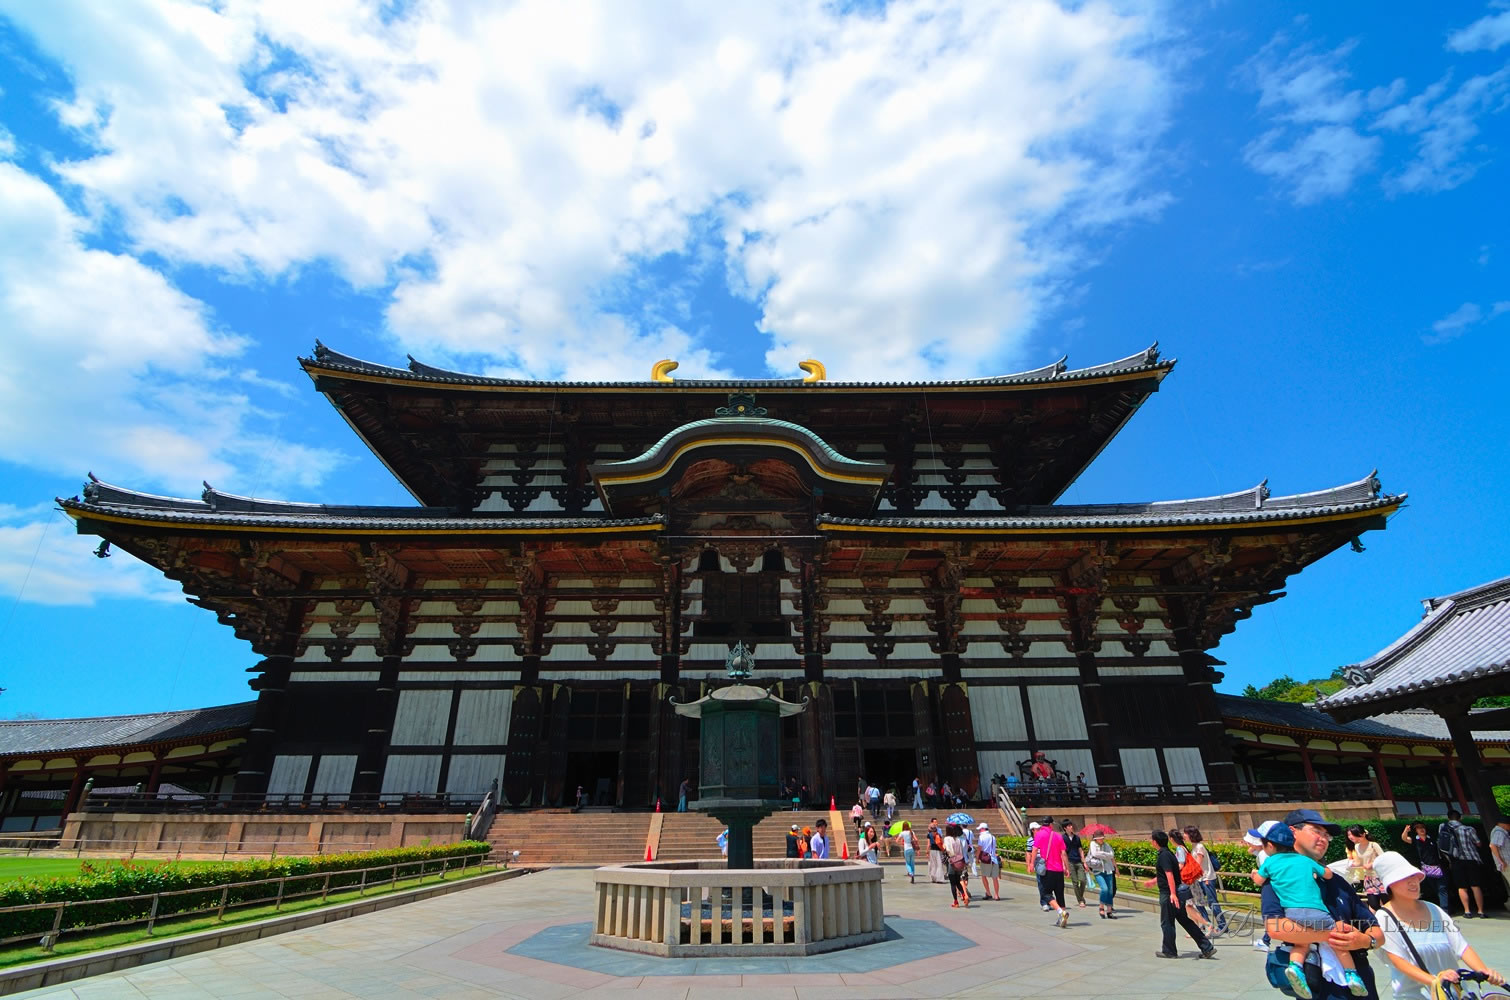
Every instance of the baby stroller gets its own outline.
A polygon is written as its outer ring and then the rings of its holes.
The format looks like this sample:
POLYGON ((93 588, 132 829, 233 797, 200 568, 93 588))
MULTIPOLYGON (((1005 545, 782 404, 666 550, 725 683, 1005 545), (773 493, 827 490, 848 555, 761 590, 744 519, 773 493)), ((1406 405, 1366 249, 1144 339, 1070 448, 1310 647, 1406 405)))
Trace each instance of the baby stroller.
POLYGON ((1510 993, 1505 992, 1499 987, 1480 988, 1480 984, 1484 984, 1488 978, 1485 973, 1464 968, 1457 970, 1458 982, 1447 981, 1438 976, 1431 988, 1431 1000, 1510 1000, 1510 993))

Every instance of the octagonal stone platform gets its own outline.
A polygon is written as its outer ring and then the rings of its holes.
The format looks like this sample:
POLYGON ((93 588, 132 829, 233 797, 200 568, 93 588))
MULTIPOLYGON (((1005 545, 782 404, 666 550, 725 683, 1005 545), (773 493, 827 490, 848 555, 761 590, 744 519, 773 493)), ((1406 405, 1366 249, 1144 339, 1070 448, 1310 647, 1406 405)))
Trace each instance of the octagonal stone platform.
POLYGON ((664 957, 765 956, 810 955, 868 944, 884 939, 881 866, 835 860, 761 859, 753 869, 729 869, 722 860, 653 862, 601 868, 594 872, 596 915, 591 944, 664 957))

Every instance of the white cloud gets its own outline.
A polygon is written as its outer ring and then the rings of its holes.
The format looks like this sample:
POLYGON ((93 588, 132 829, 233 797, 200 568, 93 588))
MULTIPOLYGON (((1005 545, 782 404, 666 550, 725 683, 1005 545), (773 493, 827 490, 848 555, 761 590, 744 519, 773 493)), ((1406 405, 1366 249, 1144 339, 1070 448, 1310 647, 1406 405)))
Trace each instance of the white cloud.
POLYGON ((1510 96, 1510 67, 1493 73, 1469 78, 1454 90, 1450 88, 1450 77, 1439 81, 1415 97, 1384 112, 1375 122, 1376 128, 1401 132, 1415 136, 1417 145, 1415 157, 1400 170, 1386 178, 1386 188, 1396 192, 1439 191, 1456 187, 1471 178, 1481 164, 1464 161, 1480 131, 1479 120, 1482 116, 1503 111, 1510 96))
POLYGON ((139 598, 175 602, 184 599, 180 589, 146 564, 130 558, 98 559, 93 553, 100 539, 76 535, 72 523, 48 507, 24 509, 0 504, 0 596, 48 605, 90 605, 105 598, 139 598))
POLYGON ((1352 87, 1346 63, 1357 43, 1351 42, 1325 52, 1310 44, 1295 44, 1287 34, 1279 33, 1242 68, 1238 77, 1259 92, 1258 109, 1268 119, 1262 133, 1244 149, 1244 159, 1252 169, 1278 179, 1296 203, 1309 203, 1345 194, 1363 177, 1385 163, 1384 189, 1391 194, 1446 190, 1468 181, 1481 164, 1468 160, 1480 131, 1480 119, 1510 107, 1510 68, 1471 77, 1453 89, 1451 73, 1408 100, 1403 78, 1372 88, 1352 87), (1389 148, 1380 133, 1397 133, 1414 139, 1413 153, 1389 148))
POLYGON ((841 16, 828 4, 741 5, 526 2, 509 7, 421 2, 390 22, 368 3, 271 1, 255 5, 13 3, 11 16, 70 69, 77 93, 57 114, 95 145, 97 154, 57 167, 97 213, 112 213, 138 250, 249 274, 279 274, 322 259, 357 286, 393 291, 388 324, 404 347, 435 359, 482 355, 494 371, 583 377, 641 371, 656 357, 680 357, 683 376, 717 371, 711 345, 674 315, 621 294, 664 253, 703 258, 760 308, 772 368, 786 373, 800 357, 819 356, 836 376, 971 371, 1015 357, 1040 312, 1089 255, 1084 246, 1107 227, 1156 213, 1165 200, 1148 175, 1170 100, 1169 70, 1150 52, 1164 30, 1152 13, 1028 0, 1006 8, 928 0, 892 3, 880 14, 841 16))
POLYGON ((1282 182, 1296 202, 1303 204, 1346 193, 1360 176, 1372 169, 1381 152, 1382 140, 1361 133, 1354 124, 1366 107, 1388 99, 1389 90, 1370 92, 1347 86, 1350 77, 1344 65, 1354 43, 1323 52, 1306 45, 1292 49, 1287 35, 1277 35, 1239 73, 1259 92, 1258 106, 1274 123, 1243 150, 1247 165, 1282 182))
POLYGON ((1487 312, 1476 303, 1466 302, 1450 313, 1432 324, 1432 332, 1423 336, 1423 341, 1430 345, 1445 343, 1456 339, 1473 327, 1493 320, 1510 311, 1510 301, 1500 301, 1492 304, 1487 312))
POLYGON ((1284 132, 1277 129, 1268 131, 1245 150, 1245 159, 1253 169, 1277 178, 1289 185, 1293 198, 1297 203, 1305 204, 1346 193, 1358 177, 1372 168, 1383 143, 1376 137, 1363 135, 1351 127, 1336 125, 1321 125, 1287 141, 1284 132))
POLYGON ((210 360, 230 358, 245 346, 238 336, 214 329, 202 303, 183 294, 134 257, 84 246, 86 222, 74 215, 49 186, 11 163, 0 163, 0 293, 0 329, 6 330, 6 363, 0 370, 0 459, 79 478, 90 467, 116 478, 191 490, 205 476, 228 484, 308 482, 335 461, 330 454, 307 453, 309 468, 296 471, 285 467, 295 449, 247 433, 244 423, 253 402, 207 365, 210 360), (254 469, 275 460, 278 473, 255 481, 254 469))
POLYGON ((1493 51, 1510 42, 1510 11, 1505 11, 1498 14, 1488 15, 1464 28, 1452 33, 1448 38, 1447 47, 1452 50, 1462 52, 1485 50, 1493 51))

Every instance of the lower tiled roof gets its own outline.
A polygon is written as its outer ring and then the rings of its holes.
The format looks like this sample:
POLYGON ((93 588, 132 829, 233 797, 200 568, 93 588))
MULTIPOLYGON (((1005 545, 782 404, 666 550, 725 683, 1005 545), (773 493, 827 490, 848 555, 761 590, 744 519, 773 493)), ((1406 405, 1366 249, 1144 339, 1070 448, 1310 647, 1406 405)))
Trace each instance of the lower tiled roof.
POLYGON ((1352 709, 1409 696, 1423 696, 1446 687, 1510 672, 1510 576, 1453 595, 1424 602, 1428 610, 1422 620, 1393 643, 1365 661, 1342 668, 1351 685, 1317 703, 1323 709, 1352 709))
POLYGON ((150 714, 92 718, 0 721, 0 756, 29 755, 152 743, 183 741, 194 737, 214 735, 250 726, 257 702, 250 701, 229 705, 150 714))

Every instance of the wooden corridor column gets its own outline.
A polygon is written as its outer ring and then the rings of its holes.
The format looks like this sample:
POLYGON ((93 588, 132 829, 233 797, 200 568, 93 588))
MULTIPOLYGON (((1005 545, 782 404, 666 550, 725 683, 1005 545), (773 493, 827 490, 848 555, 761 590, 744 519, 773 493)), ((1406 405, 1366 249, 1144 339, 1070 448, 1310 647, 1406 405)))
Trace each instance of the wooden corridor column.
POLYGON ((1318 780, 1314 770, 1309 750, 1305 743, 1300 743, 1299 748, 1303 770, 1308 788, 1307 793, 1313 800, 1319 793, 1318 780))
MULTIPOLYGON (((1485 830, 1489 830, 1500 821, 1501 815, 1491 787, 1485 777, 1482 763, 1468 720, 1469 703, 1464 702, 1449 706, 1440 706, 1436 710, 1446 723, 1468 784, 1468 788, 1485 830)), ((1462 789, 1456 778, 1456 768, 1449 768, 1449 774, 1454 780, 1454 786, 1461 799, 1462 789)))
POLYGON ((1391 785, 1389 781, 1385 767, 1385 761, 1380 747, 1376 746, 1373 749, 1374 768, 1381 797, 1393 801, 1394 797, 1391 785))

